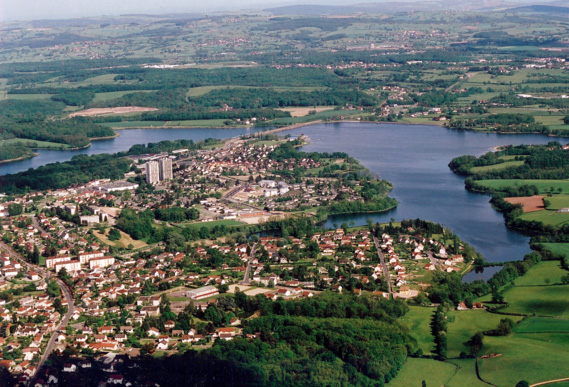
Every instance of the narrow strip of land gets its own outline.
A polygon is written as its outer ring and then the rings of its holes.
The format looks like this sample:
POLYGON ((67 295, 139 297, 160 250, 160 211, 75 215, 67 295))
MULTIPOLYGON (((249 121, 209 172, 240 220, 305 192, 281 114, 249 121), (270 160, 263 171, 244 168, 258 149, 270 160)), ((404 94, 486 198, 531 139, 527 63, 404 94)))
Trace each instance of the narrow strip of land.
POLYGON ((569 380, 569 376, 568 378, 565 378, 552 380, 541 382, 534 384, 530 385, 530 387, 535 387, 543 385, 551 384, 569 380))

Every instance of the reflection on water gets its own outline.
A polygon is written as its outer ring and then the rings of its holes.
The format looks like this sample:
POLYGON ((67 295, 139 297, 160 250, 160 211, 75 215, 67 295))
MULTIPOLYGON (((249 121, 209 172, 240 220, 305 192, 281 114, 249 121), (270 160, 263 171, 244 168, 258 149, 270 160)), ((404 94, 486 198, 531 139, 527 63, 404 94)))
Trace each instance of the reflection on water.
MULTIPOLYGON (((337 124, 318 124, 293 130, 289 133, 294 136, 307 133, 312 142, 303 149, 310 151, 328 152, 343 151, 358 159, 368 169, 395 184, 391 195, 399 201, 399 207, 386 213, 340 216, 331 217, 325 225, 329 227, 336 223, 353 222, 357 225, 364 225, 369 217, 375 222, 387 222, 392 218, 397 220, 419 218, 439 223, 450 228, 484 255, 489 262, 520 260, 529 250, 528 237, 506 228, 501 214, 490 208, 488 196, 470 193, 464 189, 464 180, 450 171, 448 164, 452 158, 466 154, 480 155, 499 145, 516 144, 543 144, 552 140, 548 137, 537 135, 503 135, 458 131, 433 126, 390 124, 341 123, 337 124)), ((35 158, 0 166, 0 174, 13 173, 53 162, 67 160, 76 154, 112 153, 127 150, 134 144, 180 139, 202 140, 206 138, 228 138, 252 132, 247 129, 132 129, 120 131, 120 137, 114 139, 94 142, 90 148, 77 151, 40 151, 41 155, 35 158)), ((487 268, 482 274, 470 273, 467 277, 471 279, 488 278, 498 268, 487 268)), ((557 139, 563 143, 567 143, 567 139, 557 139)))

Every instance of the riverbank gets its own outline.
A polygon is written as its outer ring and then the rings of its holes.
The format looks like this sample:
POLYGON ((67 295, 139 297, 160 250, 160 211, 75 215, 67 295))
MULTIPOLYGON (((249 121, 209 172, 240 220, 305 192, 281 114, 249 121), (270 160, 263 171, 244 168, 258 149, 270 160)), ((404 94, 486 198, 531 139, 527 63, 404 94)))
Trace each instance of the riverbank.
POLYGON ((0 164, 4 164, 8 163, 15 162, 28 159, 35 157, 39 155, 39 153, 32 153, 31 155, 23 156, 18 158, 3 160, 0 161, 0 164))

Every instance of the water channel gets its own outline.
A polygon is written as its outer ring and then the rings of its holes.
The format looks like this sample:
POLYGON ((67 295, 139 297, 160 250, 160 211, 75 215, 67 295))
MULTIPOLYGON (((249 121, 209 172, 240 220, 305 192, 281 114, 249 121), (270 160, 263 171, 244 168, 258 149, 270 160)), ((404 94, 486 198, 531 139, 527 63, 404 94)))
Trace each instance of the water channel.
MULTIPOLYGON (((310 144, 302 148, 307 151, 327 152, 342 151, 354 157, 374 173, 394 183, 394 189, 391 195, 399 201, 399 207, 386 213, 339 216, 331 217, 325 225, 331 227, 344 221, 358 225, 366 224, 369 217, 375 222, 388 222, 392 217, 396 220, 415 218, 420 218, 440 223, 450 228, 484 255, 489 262, 497 262, 521 259, 529 250, 529 237, 505 227, 502 215, 490 207, 489 196, 470 193, 464 189, 464 179, 452 173, 447 165, 452 158, 465 154, 480 155, 497 146, 511 144, 543 144, 556 139, 565 145, 569 140, 552 138, 540 135, 503 135, 458 131, 434 126, 422 125, 347 123, 317 124, 286 132, 294 136, 305 134, 310 138, 310 144)), ((252 132, 245 129, 132 129, 119 131, 120 136, 110 140, 96 141, 87 149, 75 151, 39 151, 40 156, 14 163, 0 165, 0 175, 13 173, 57 161, 69 160, 75 154, 113 153, 129 149, 134 144, 180 139, 229 138, 252 132)), ((485 270, 480 278, 488 278, 495 270, 485 270)), ((478 279, 478 275, 473 272, 467 276, 466 280, 478 279)))

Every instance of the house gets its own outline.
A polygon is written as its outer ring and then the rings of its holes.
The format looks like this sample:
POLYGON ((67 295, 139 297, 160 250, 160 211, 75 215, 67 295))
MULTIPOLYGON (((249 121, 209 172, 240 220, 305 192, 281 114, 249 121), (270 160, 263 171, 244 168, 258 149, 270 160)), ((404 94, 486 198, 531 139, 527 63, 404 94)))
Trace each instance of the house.
POLYGON ((122 375, 118 374, 112 374, 107 381, 107 383, 112 384, 123 384, 124 380, 124 378, 122 375))
POLYGON ((160 340, 156 347, 157 350, 167 350, 169 345, 170 344, 166 341, 164 340, 160 340))
POLYGON ((469 309, 464 302, 460 302, 457 308, 457 310, 467 310, 469 309))
POLYGON ((151 327, 146 332, 148 336, 158 337, 160 335, 160 331, 157 328, 151 327))
POLYGON ((75 364, 69 363, 65 363, 64 365, 63 372, 76 372, 77 368, 75 364))
POLYGON ((289 289, 285 289, 281 288, 277 290, 277 295, 280 296, 289 296, 291 295, 291 291, 289 289))
POLYGON ((112 334, 114 332, 114 328, 111 326, 101 326, 103 327, 99 328, 99 332, 102 334, 112 334))
POLYGON ((218 328, 217 332, 216 332, 219 338, 228 341, 233 339, 235 335, 235 328, 218 328))

